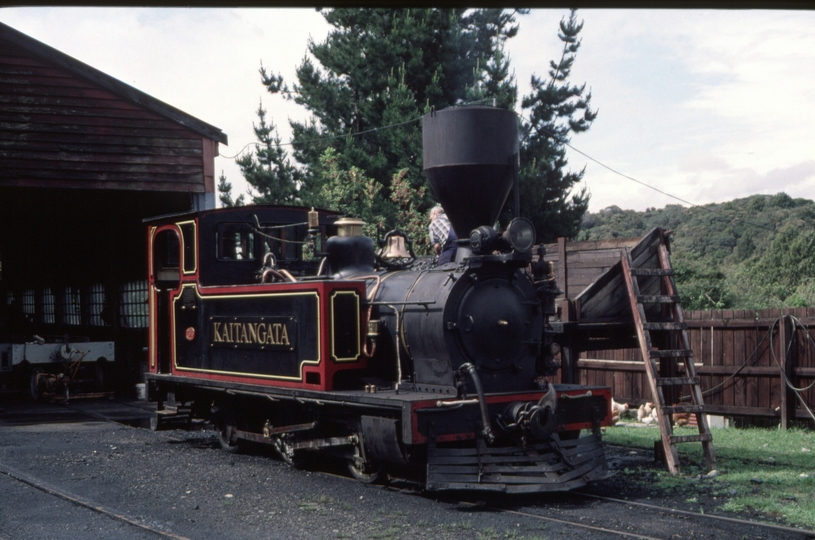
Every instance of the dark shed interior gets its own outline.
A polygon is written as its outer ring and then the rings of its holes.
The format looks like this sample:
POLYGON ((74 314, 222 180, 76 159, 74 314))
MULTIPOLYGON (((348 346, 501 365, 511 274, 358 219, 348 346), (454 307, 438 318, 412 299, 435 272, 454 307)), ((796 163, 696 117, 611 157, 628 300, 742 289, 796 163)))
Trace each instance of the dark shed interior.
POLYGON ((129 393, 137 382, 147 340, 147 234, 143 219, 159 215, 214 207, 214 160, 220 143, 228 143, 223 132, 44 44, 0 23, 0 342, 28 340, 33 336, 67 335, 116 342, 116 389, 129 393))

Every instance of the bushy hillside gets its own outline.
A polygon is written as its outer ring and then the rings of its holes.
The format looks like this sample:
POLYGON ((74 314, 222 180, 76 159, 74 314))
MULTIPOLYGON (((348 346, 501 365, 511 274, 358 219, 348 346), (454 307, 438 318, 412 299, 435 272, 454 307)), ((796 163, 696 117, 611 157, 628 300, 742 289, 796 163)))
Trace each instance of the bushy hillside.
POLYGON ((642 213, 613 206, 585 216, 578 240, 594 240, 643 235, 655 226, 673 231, 671 250, 677 282, 685 309, 757 309, 769 307, 798 307, 815 305, 815 202, 807 199, 794 199, 784 193, 773 195, 756 195, 723 203, 687 208, 677 205, 669 205, 661 209, 650 208, 642 213))

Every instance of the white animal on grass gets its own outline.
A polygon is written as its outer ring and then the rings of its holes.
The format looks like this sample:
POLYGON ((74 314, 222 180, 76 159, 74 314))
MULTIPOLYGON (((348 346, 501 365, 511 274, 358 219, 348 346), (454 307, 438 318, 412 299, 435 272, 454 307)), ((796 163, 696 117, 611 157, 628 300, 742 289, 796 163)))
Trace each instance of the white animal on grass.
POLYGON ((637 414, 638 421, 647 424, 658 422, 657 410, 653 402, 647 402, 639 407, 637 414))
POLYGON ((616 402, 612 397, 611 404, 612 424, 616 424, 620 419, 622 415, 628 411, 629 407, 628 403, 622 403, 616 402))

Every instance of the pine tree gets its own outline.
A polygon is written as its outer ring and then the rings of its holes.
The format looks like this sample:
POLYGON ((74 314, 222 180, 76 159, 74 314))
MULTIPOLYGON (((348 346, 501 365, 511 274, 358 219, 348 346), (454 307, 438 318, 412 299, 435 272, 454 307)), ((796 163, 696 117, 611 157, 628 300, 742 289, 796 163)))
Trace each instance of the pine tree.
MULTIPOLYGON (((306 57, 297 69, 297 81, 290 90, 281 77, 261 68, 262 81, 270 93, 282 95, 306 107, 314 116, 306 123, 292 122, 294 159, 304 165, 303 189, 300 195, 319 189, 326 180, 321 174, 320 160, 327 148, 334 148, 338 166, 347 171, 355 166, 382 186, 384 206, 378 209, 388 226, 395 226, 396 204, 391 196, 392 182, 396 176, 417 190, 427 184, 422 168, 420 116, 431 108, 440 109, 476 98, 510 108, 514 107, 517 93, 503 50, 503 42, 517 34, 516 13, 497 9, 348 9, 325 10, 321 13, 334 28, 323 43, 309 42, 309 49, 316 62, 306 57)), ((433 203, 427 190, 417 210, 423 212, 433 203)))
MULTIPOLYGON (((323 43, 309 41, 308 48, 313 58, 305 57, 297 68, 297 80, 290 89, 281 76, 261 66, 261 79, 267 90, 303 105, 313 115, 308 122, 292 122, 292 157, 303 166, 296 170, 280 157, 281 179, 296 179, 296 195, 282 198, 316 206, 335 190, 326 184, 341 177, 370 178, 382 189, 372 210, 376 221, 386 227, 403 226, 398 220, 409 206, 411 215, 420 216, 434 203, 422 167, 420 116, 428 111, 475 102, 514 110, 518 92, 504 44, 518 33, 516 15, 527 10, 506 11, 501 9, 361 9, 345 8, 321 11, 333 28, 323 43), (414 190, 406 200, 406 188, 414 190)), ((564 150, 570 134, 588 130, 597 113, 590 108, 591 92, 567 82, 581 41, 577 38, 582 29, 574 10, 559 25, 559 36, 564 45, 560 61, 550 63, 549 79, 531 78, 532 92, 521 101, 529 121, 522 121, 520 160, 522 214, 532 219, 543 242, 562 236, 576 236, 590 196, 584 190, 573 194, 572 187, 581 180, 585 171, 569 172, 564 150)), ((265 148, 280 148, 270 137, 271 128, 255 130, 265 148)), ((260 109, 259 114, 262 129, 265 123, 260 109)), ((246 174, 255 172, 247 163, 246 174)), ((270 183, 268 172, 263 182, 270 183)))
POLYGON ((266 111, 261 103, 256 111, 259 121, 258 125, 253 124, 254 131, 259 142, 256 146, 255 155, 247 154, 235 159, 245 179, 256 192, 250 192, 254 203, 291 204, 297 200, 299 173, 289 160, 286 152, 283 148, 275 126, 272 122, 266 124, 266 111))
POLYGON ((228 182, 222 170, 220 177, 219 178, 219 183, 217 187, 219 194, 219 199, 223 208, 224 207, 243 206, 245 202, 243 194, 240 194, 236 200, 233 200, 231 192, 232 188, 232 184, 228 182))
POLYGON ((583 217, 588 208, 589 196, 585 189, 573 194, 572 187, 582 179, 585 169, 578 172, 566 171, 567 164, 565 146, 570 140, 569 133, 580 133, 589 129, 598 112, 590 109, 591 92, 584 93, 586 84, 579 86, 571 85, 568 80, 581 41, 577 37, 584 25, 576 21, 576 10, 572 9, 568 20, 561 20, 558 35, 564 45, 561 58, 558 62, 550 61, 549 80, 543 80, 533 75, 531 79, 532 93, 523 98, 522 107, 528 120, 522 124, 520 187, 522 214, 532 220, 538 232, 538 241, 551 242, 560 236, 576 237, 583 217))

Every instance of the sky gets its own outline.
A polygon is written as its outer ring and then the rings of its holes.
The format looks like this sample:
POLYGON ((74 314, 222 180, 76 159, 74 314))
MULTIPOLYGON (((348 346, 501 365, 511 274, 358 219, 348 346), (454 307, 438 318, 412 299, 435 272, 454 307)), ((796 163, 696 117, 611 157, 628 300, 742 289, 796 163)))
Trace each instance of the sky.
MULTIPOLYGON (((581 46, 570 78, 574 84, 586 84, 599 115, 589 131, 573 136, 568 154, 570 170, 585 169, 583 185, 591 195, 590 212, 613 206, 637 210, 674 204, 709 204, 757 194, 783 193, 815 200, 815 31, 815 11, 719 10, 623 10, 580 9, 577 17, 584 22, 581 46)), ((228 135, 229 145, 222 145, 214 167, 233 184, 233 197, 247 190, 234 157, 256 140, 252 128, 261 101, 285 143, 290 139, 289 119, 304 121, 310 114, 294 103, 269 94, 260 83, 260 65, 294 83, 295 70, 307 53, 308 40, 323 41, 331 28, 315 9, 97 8, 0 8, 0 21, 218 128, 228 135)), ((518 18, 520 33, 506 44, 521 96, 530 92, 530 76, 546 77, 549 61, 560 57, 562 46, 557 37, 558 22, 569 13, 564 9, 536 9, 518 18)))

